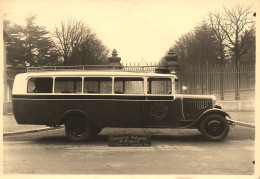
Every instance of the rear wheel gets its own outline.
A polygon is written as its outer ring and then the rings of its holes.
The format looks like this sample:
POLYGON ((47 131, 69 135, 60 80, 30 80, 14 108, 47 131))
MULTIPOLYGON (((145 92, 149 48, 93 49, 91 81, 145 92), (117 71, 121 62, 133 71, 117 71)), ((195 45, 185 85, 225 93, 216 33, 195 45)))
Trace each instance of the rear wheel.
POLYGON ((204 118, 200 125, 199 130, 204 137, 210 140, 217 141, 219 141, 225 139, 229 132, 229 125, 227 121, 224 116, 217 114, 212 114, 204 118))
POLYGON ((84 117, 79 115, 80 116, 75 116, 69 117, 66 121, 65 126, 65 130, 67 138, 71 141, 75 142, 79 142, 89 140, 91 135, 91 126, 88 120, 84 117))

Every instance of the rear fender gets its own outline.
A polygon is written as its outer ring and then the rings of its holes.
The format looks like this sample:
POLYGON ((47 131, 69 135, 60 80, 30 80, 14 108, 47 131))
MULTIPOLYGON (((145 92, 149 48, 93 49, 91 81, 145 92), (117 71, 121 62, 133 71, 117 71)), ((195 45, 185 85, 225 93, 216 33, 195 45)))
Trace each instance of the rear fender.
POLYGON ((69 110, 62 114, 61 119, 60 117, 61 121, 60 119, 60 125, 65 123, 65 120, 70 116, 74 115, 78 115, 82 116, 86 118, 89 118, 89 116, 84 112, 80 110, 75 110, 77 109, 73 110, 69 110))
POLYGON ((228 121, 229 123, 232 122, 230 123, 234 122, 232 121, 230 115, 226 113, 226 112, 222 110, 217 108, 212 108, 214 109, 210 109, 206 111, 199 116, 194 123, 187 127, 194 127, 199 126, 200 122, 207 116, 211 114, 218 114, 224 116, 226 119, 226 117, 230 118, 228 121))

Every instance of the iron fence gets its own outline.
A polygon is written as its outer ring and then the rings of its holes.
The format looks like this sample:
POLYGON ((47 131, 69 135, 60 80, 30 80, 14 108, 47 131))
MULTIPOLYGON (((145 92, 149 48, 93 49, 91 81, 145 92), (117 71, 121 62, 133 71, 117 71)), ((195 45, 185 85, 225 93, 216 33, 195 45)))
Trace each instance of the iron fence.
POLYGON ((222 65, 216 64, 218 65, 209 65, 189 66, 181 67, 178 74, 179 78, 179 89, 178 89, 180 93, 189 94, 214 94, 218 100, 247 100, 254 99, 255 93, 255 64, 242 64, 238 67, 232 64, 228 65, 222 65))
MULTIPOLYGON (((180 68, 176 70, 176 74, 178 77, 178 82, 176 86, 177 93, 188 94, 214 94, 218 100, 236 100, 234 99, 249 100, 254 99, 255 93, 255 64, 242 64, 238 67, 232 64, 226 65, 208 65, 186 66, 180 66, 180 68)), ((129 64, 123 64, 119 66, 111 65, 96 65, 74 66, 73 67, 65 66, 40 67, 20 68, 12 68, 10 67, 6 69, 7 81, 11 86, 16 74, 25 72, 48 71, 73 70, 119 70, 124 71, 147 72, 145 73, 155 72, 156 69, 161 68, 166 66, 163 64, 147 64, 131 63, 129 64)))

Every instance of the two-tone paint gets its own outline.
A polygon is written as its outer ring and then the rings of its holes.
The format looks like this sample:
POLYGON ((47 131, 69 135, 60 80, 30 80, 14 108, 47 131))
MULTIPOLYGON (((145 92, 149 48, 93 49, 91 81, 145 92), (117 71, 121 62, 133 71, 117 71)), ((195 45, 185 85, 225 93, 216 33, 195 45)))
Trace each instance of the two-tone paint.
POLYGON ((212 112, 220 114, 224 116, 229 116, 224 111, 214 108, 215 102, 215 97, 211 95, 187 95, 175 94, 174 87, 176 76, 169 74, 144 73, 122 72, 103 72, 91 71, 81 72, 75 71, 73 72, 48 72, 26 73, 17 75, 14 81, 13 94, 13 110, 15 118, 18 124, 33 124, 53 126, 64 124, 66 117, 72 114, 79 114, 84 116, 90 121, 93 126, 102 127, 164 127, 177 128, 179 127, 194 128, 204 116, 212 112), (95 94, 75 93, 61 94, 53 93, 43 94, 27 93, 27 81, 33 77, 50 77, 54 79, 58 77, 110 77, 113 79, 116 77, 139 77, 144 79, 144 94, 137 94, 133 95, 125 94, 95 94), (172 94, 161 95, 147 94, 147 77, 160 78, 171 78, 173 85, 172 94))

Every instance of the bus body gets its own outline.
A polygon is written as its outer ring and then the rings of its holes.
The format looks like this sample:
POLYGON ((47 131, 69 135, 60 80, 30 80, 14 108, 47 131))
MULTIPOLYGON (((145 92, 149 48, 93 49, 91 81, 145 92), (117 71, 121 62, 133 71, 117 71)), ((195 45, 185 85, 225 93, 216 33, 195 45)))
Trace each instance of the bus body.
POLYGON ((198 128, 201 133, 207 138, 211 140, 222 140, 227 136, 231 122, 227 117, 230 117, 227 113, 216 107, 216 101, 214 95, 184 95, 175 93, 175 86, 176 76, 172 74, 144 73, 134 72, 112 71, 96 71, 71 71, 39 72, 31 72, 20 74, 15 77, 12 96, 13 108, 14 115, 18 124, 34 124, 52 126, 62 125, 65 124, 65 129, 68 139, 75 141, 80 141, 89 139, 93 134, 97 134, 102 128, 107 127, 139 128, 146 127, 177 128, 198 128))

